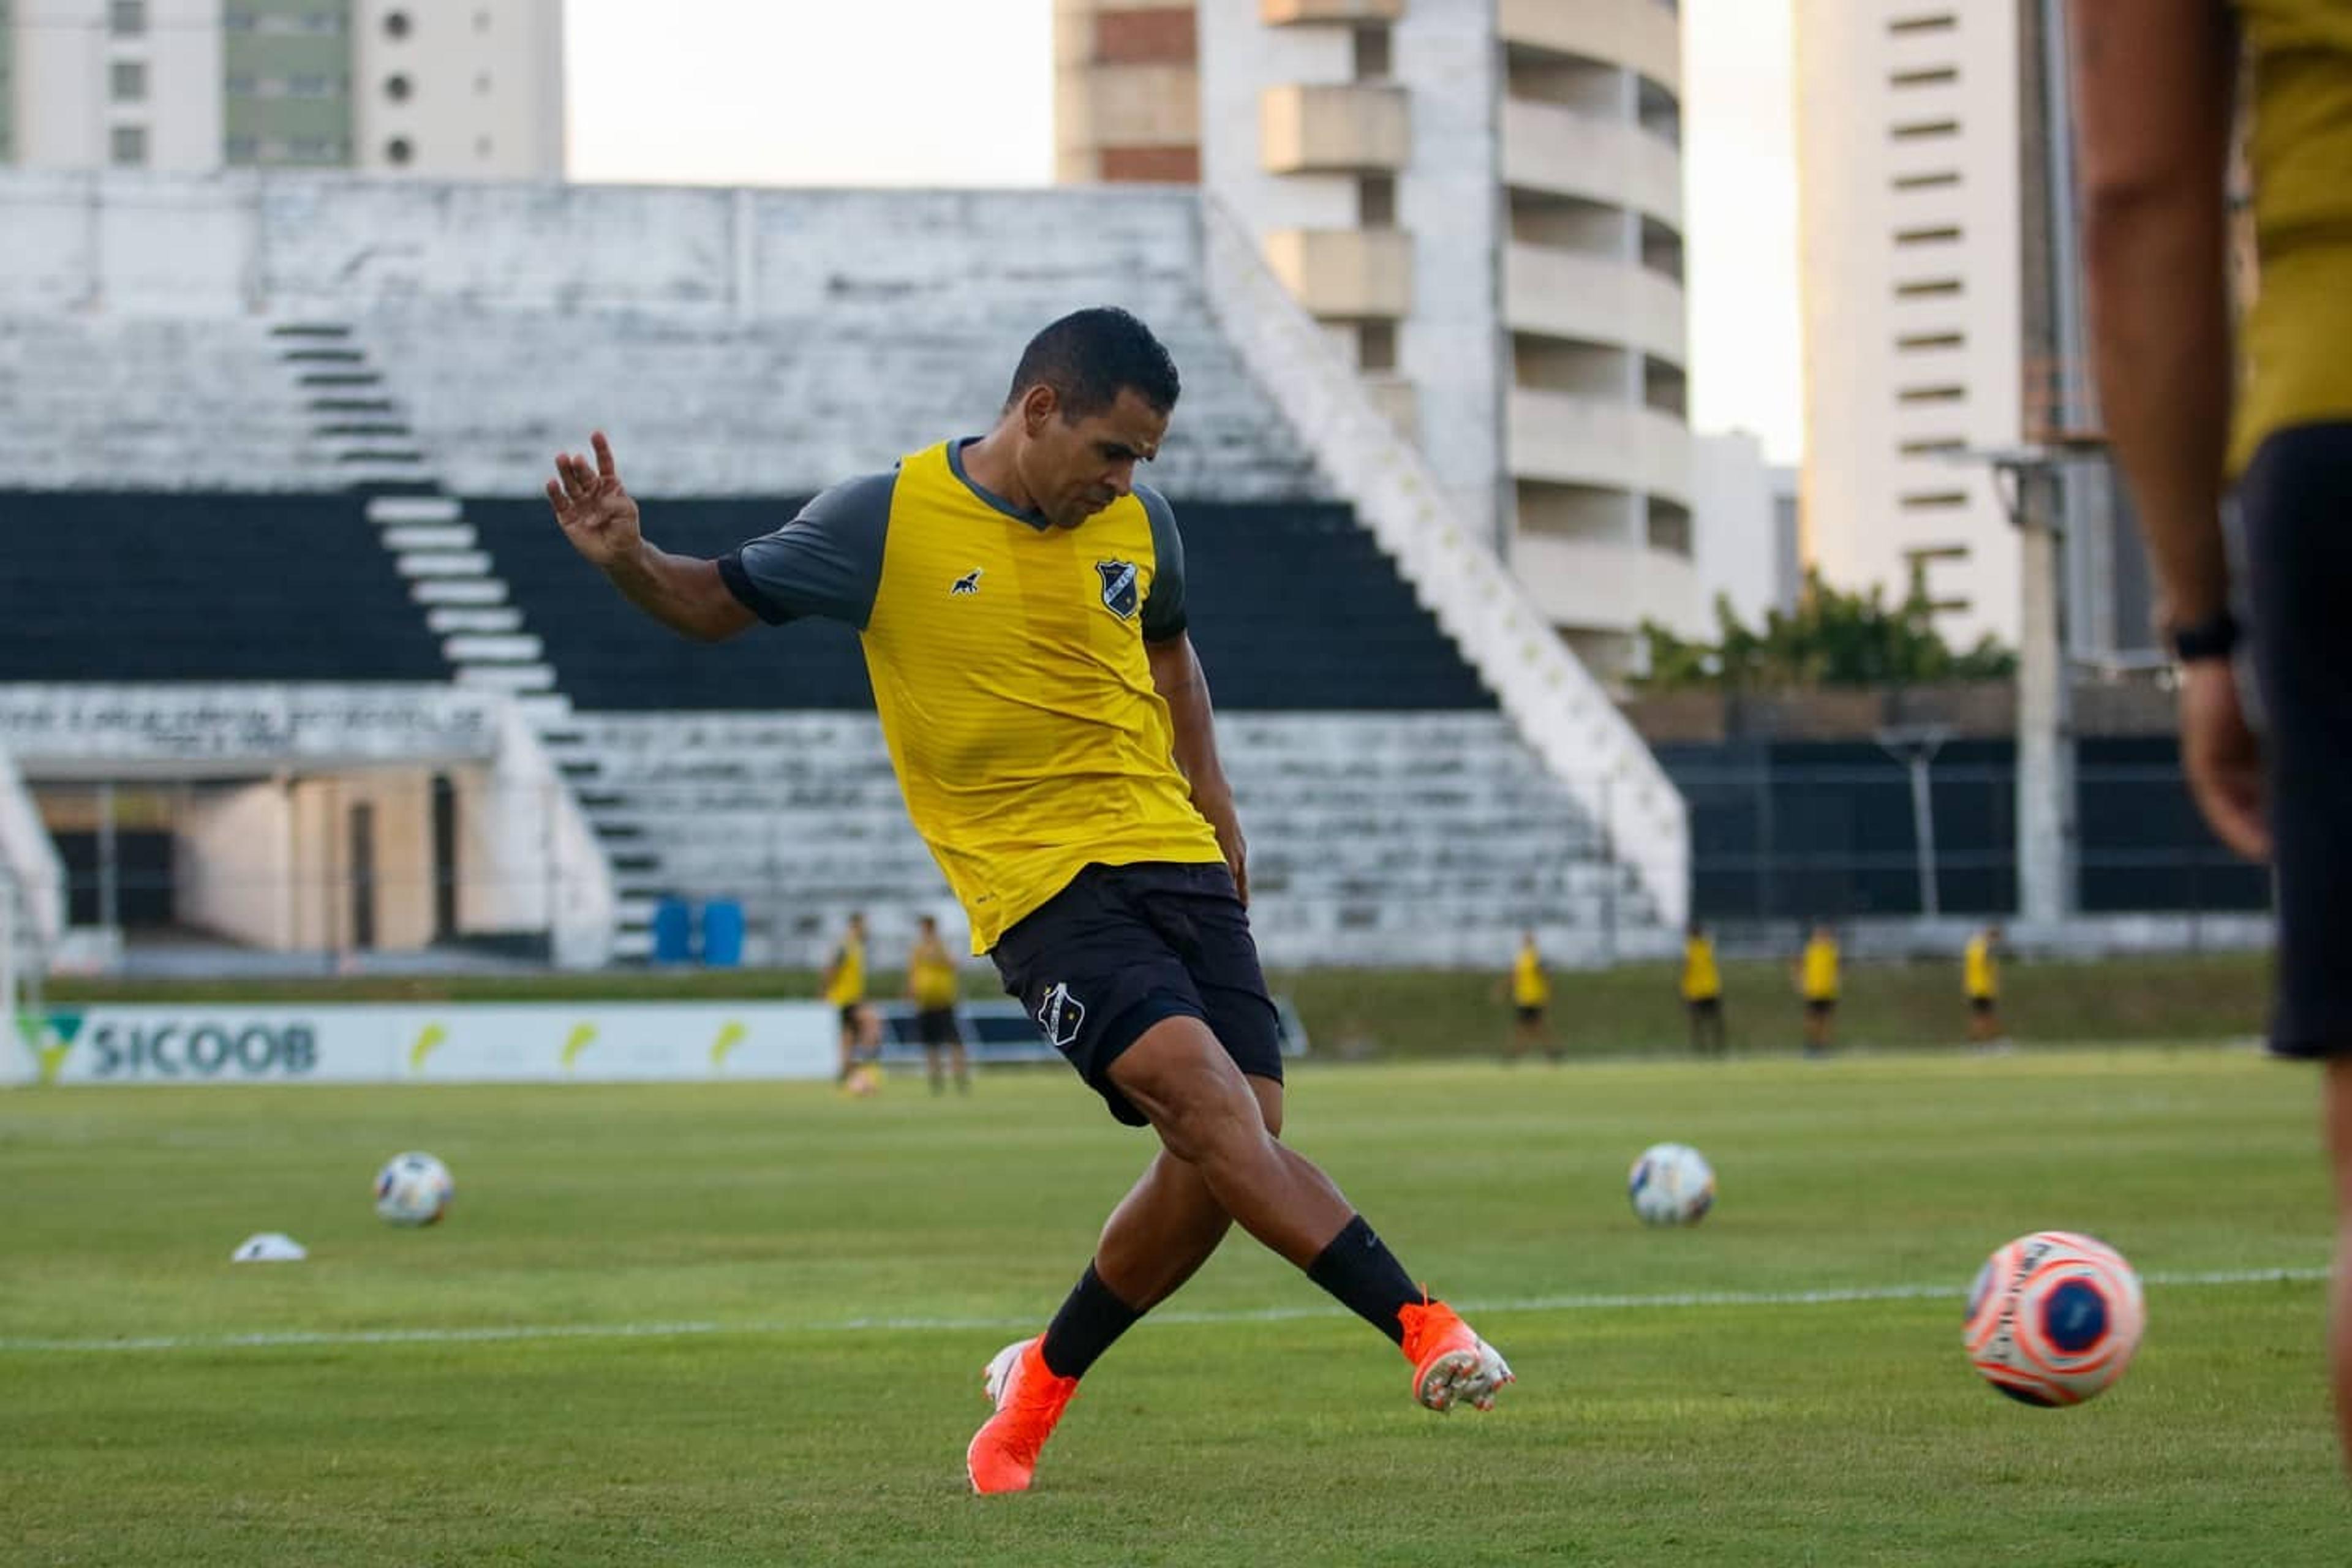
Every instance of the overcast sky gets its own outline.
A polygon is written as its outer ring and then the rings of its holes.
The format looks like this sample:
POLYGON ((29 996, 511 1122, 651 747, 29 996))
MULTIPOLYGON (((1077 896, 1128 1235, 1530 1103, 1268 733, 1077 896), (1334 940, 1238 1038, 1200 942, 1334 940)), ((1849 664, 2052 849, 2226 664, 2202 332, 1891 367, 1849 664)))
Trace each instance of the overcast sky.
MULTIPOLYGON (((578 180, 787 185, 1036 185, 1052 179, 1052 0, 568 0, 566 12, 571 173, 578 180)), ((1800 445, 1790 0, 1680 0, 1685 31, 1684 107, 1693 422, 1702 430, 1753 429, 1776 461, 1795 461, 1800 445)))

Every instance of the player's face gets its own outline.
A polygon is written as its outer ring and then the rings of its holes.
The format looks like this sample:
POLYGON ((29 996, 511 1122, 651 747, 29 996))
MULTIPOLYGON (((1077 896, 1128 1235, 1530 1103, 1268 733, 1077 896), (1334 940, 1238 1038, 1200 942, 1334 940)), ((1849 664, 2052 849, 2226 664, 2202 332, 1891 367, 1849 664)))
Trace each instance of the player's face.
POLYGON ((1024 476, 1034 504, 1054 526, 1073 529, 1131 491, 1137 464, 1155 458, 1170 421, 1130 389, 1123 389, 1111 407, 1071 423, 1055 412, 1032 435, 1024 476))

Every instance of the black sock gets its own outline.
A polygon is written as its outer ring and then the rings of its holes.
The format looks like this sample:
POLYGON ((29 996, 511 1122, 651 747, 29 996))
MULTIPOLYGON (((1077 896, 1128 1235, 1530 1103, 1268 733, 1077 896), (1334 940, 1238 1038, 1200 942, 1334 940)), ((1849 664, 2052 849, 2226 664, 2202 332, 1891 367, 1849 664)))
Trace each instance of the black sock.
POLYGON ((1307 1270, 1309 1279, 1401 1345, 1403 1336, 1399 1310, 1425 1300, 1424 1291, 1414 1284, 1360 1215, 1353 1216, 1307 1270))
POLYGON ((1046 1330, 1040 1355, 1055 1376, 1081 1378, 1099 1356, 1143 1315, 1110 1291, 1090 1263, 1046 1330))

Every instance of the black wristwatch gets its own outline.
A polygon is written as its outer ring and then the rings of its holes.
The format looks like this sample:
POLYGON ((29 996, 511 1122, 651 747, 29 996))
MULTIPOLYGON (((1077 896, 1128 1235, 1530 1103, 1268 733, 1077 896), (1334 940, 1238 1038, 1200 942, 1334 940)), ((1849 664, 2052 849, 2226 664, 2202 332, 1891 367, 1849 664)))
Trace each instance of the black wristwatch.
POLYGON ((2234 616, 2226 608, 2200 622, 2170 626, 2168 636, 2175 658, 2183 664, 2211 660, 2228 660, 2235 649, 2242 631, 2234 616))

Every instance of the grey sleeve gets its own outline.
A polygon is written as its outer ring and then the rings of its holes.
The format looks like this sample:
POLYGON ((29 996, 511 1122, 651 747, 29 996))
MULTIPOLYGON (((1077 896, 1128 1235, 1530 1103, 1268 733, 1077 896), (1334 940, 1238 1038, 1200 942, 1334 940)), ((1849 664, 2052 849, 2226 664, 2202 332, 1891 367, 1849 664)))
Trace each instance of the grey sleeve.
POLYGON ((772 626, 806 616, 840 621, 862 630, 869 619, 880 581, 884 547, 896 471, 866 475, 832 487, 807 503, 797 516, 775 531, 749 541, 716 563, 733 596, 772 626))
POLYGON ((1150 521, 1155 555, 1154 581, 1140 611, 1141 634, 1147 641, 1168 641, 1184 634, 1187 628, 1184 550, 1170 502, 1155 489, 1138 485, 1135 493, 1145 508, 1150 521))

